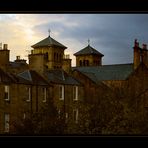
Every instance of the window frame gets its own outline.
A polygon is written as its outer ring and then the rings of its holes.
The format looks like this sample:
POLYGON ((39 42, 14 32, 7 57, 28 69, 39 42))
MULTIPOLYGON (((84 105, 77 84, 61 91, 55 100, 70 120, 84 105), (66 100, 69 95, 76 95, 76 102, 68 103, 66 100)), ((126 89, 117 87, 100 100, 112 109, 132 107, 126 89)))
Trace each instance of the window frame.
POLYGON ((73 100, 76 101, 78 100, 78 86, 73 86, 73 100))
POLYGON ((77 109, 73 109, 73 118, 75 123, 78 123, 79 114, 78 107, 77 109))
POLYGON ((64 85, 59 85, 59 100, 64 100, 65 95, 64 91, 65 89, 64 85), (61 90, 61 88, 62 88, 62 89, 61 90))
POLYGON ((43 87, 43 101, 41 102, 47 102, 47 88, 45 87, 43 87))
POLYGON ((31 100, 31 87, 26 87, 27 91, 27 97, 26 102, 30 102, 31 100))
POLYGON ((10 114, 9 113, 5 113, 4 116, 4 132, 8 133, 10 130, 10 114))
POLYGON ((5 85, 4 88, 4 100, 6 101, 10 101, 10 86, 9 85, 5 85), (7 98, 6 96, 7 93, 7 98))

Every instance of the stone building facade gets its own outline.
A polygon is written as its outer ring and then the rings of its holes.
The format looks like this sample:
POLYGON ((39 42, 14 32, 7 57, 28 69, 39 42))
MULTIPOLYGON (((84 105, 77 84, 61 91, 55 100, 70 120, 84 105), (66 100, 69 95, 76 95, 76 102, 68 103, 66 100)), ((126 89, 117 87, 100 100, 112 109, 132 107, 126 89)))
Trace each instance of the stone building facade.
POLYGON ((119 98, 127 99, 129 103, 133 101, 133 97, 138 99, 133 103, 138 106, 139 98, 141 98, 139 107, 142 111, 145 117, 147 104, 148 90, 147 86, 148 82, 148 65, 147 48, 145 43, 141 49, 136 39, 134 44, 133 51, 134 56, 133 63, 109 65, 102 65, 102 58, 104 55, 89 45, 83 49, 74 54, 76 57, 76 67, 71 67, 71 60, 69 56, 64 54, 64 50, 68 48, 49 36, 48 37, 37 43, 31 46, 33 48, 28 56, 29 64, 26 63, 26 60, 22 59, 18 56, 14 62, 9 60, 10 52, 6 43, 0 51, 0 118, 2 122, 0 122, 0 134, 9 133, 15 133, 13 123, 20 119, 24 119, 31 114, 40 112, 42 108, 52 101, 60 116, 63 113, 66 120, 70 119, 74 124, 78 124, 80 120, 79 116, 83 111, 87 105, 93 105, 97 107, 100 105, 101 111, 99 116, 102 118, 106 118, 111 119, 111 116, 113 108, 108 108, 108 104, 113 104, 118 94, 119 98))

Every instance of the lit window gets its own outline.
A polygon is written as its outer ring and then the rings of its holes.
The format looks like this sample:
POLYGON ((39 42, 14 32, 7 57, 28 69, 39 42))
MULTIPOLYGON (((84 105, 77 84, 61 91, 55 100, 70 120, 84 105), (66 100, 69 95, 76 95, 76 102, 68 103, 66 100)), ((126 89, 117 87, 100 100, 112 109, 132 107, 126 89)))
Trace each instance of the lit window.
POLYGON ((31 88, 29 87, 25 88, 27 89, 27 100, 25 101, 30 102, 31 98, 31 88))
POLYGON ((10 97, 9 99, 9 86, 7 85, 5 85, 5 93, 4 91, 5 95, 4 93, 4 99, 8 101, 9 101, 10 97))
POLYGON ((61 85, 59 87, 59 98, 60 100, 64 100, 64 87, 65 86, 61 85))
POLYGON ((43 102, 46 102, 47 96, 47 88, 43 88, 43 102))
POLYGON ((68 113, 65 113, 65 117, 67 121, 68 118, 68 113))
POLYGON ((78 109, 74 109, 73 112, 73 116, 75 124, 76 123, 78 123, 78 109))
POLYGON ((9 123, 10 119, 8 118, 10 118, 9 115, 10 114, 4 114, 4 130, 5 132, 9 132, 9 123))
POLYGON ((26 113, 23 114, 23 119, 27 118, 26 117, 26 113))
POLYGON ((61 110, 59 108, 58 113, 58 118, 61 118, 61 110))
POLYGON ((78 100, 78 86, 74 86, 73 89, 73 100, 78 100))

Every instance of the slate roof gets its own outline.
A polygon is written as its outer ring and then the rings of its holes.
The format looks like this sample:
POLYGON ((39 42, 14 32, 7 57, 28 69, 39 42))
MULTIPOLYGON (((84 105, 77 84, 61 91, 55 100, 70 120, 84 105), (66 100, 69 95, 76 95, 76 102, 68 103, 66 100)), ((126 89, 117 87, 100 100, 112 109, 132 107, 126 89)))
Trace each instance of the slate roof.
POLYGON ((71 76, 67 74, 67 73, 62 70, 50 70, 46 72, 47 77, 50 83, 51 82, 59 84, 63 84, 76 85, 81 85, 78 81, 71 76))
POLYGON ((1 68, 0 71, 0 83, 10 83, 15 81, 10 77, 8 73, 4 72, 1 68))
POLYGON ((93 55, 97 54, 95 55, 100 55, 101 57, 104 56, 104 55, 89 45, 88 46, 74 54, 75 56, 80 55, 89 55, 87 54, 92 55, 93 53, 93 55))
POLYGON ((9 62, 10 66, 14 68, 17 68, 23 66, 27 66, 28 64, 27 63, 19 62, 9 62))
POLYGON ((48 82, 41 76, 36 72, 32 70, 27 70, 23 72, 22 72, 17 75, 18 76, 30 82, 32 83, 30 84, 39 85, 48 85, 48 82))
POLYGON ((71 69, 76 70, 77 70, 84 74, 88 77, 93 81, 95 82, 99 81, 112 80, 123 80, 127 79, 129 75, 133 72, 134 68, 133 70, 133 64, 119 64, 115 65, 107 65, 91 67, 74 67, 71 69))
POLYGON ((33 48, 47 46, 56 46, 61 47, 65 49, 67 48, 67 47, 63 45, 49 36, 48 37, 35 44, 31 46, 33 48))
POLYGON ((10 73, 9 75, 15 82, 16 83, 23 84, 27 84, 31 85, 32 83, 32 82, 28 80, 23 78, 23 77, 10 73))

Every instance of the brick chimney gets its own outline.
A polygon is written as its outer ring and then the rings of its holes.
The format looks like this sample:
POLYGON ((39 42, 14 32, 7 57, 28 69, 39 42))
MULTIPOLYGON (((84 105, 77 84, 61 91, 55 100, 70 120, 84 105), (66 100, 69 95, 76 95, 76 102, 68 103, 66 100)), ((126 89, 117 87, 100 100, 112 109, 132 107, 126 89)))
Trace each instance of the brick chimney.
POLYGON ((136 38, 134 44, 133 50, 134 48, 134 59, 133 57, 134 69, 135 69, 139 66, 140 62, 140 52, 139 41, 138 43, 136 38))
POLYGON ((143 62, 148 68, 148 54, 147 45, 145 44, 143 44, 142 50, 143 62))
POLYGON ((8 44, 3 44, 3 50, 1 47, 0 52, 0 67, 5 70, 6 68, 7 70, 7 66, 9 65, 9 54, 10 50, 8 50, 8 44))
POLYGON ((70 59, 70 55, 64 55, 62 62, 62 69, 68 73, 72 72, 71 71, 71 63, 72 59, 70 59))

